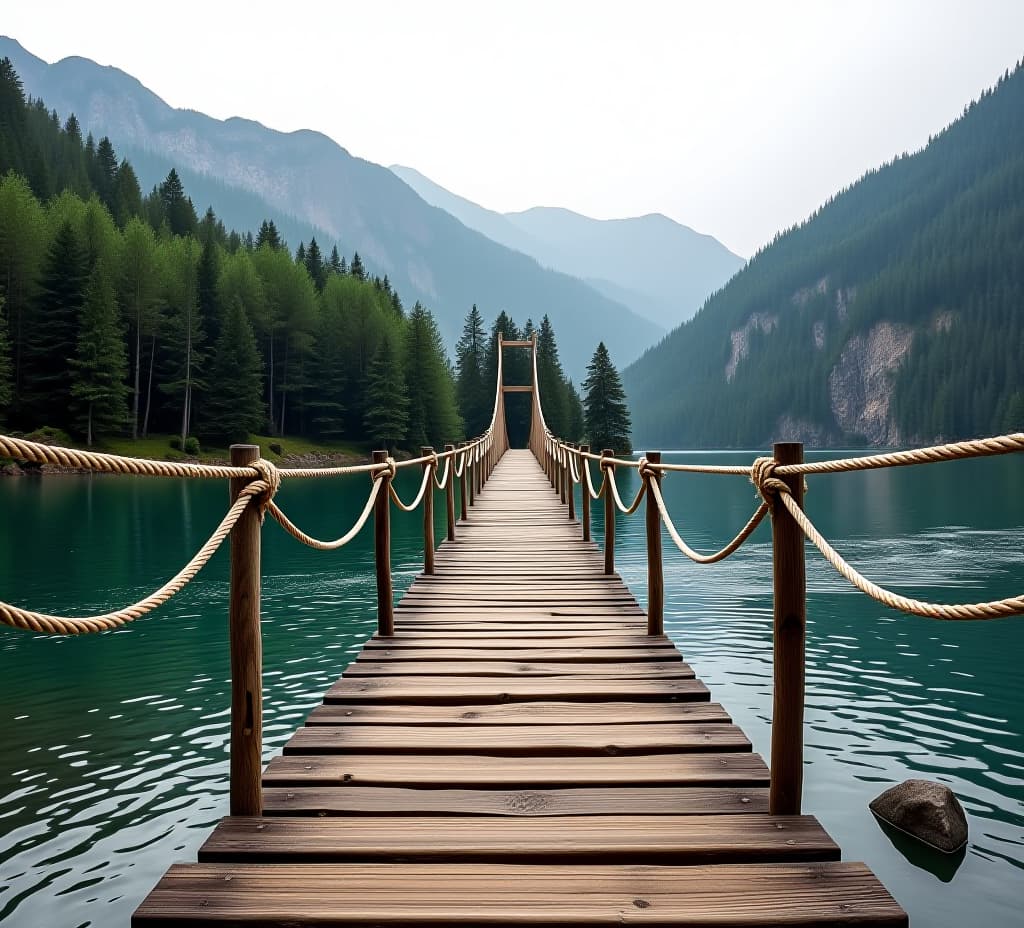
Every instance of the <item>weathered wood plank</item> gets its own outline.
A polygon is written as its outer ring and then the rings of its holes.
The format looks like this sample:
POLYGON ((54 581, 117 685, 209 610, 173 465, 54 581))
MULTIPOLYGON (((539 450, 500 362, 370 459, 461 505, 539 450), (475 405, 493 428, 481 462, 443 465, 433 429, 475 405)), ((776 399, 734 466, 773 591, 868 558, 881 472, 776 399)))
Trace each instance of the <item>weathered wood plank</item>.
POLYGON ((336 753, 451 753, 513 756, 580 755, 610 755, 668 753, 683 751, 749 751, 752 745, 740 728, 731 724, 653 724, 549 726, 431 726, 311 725, 299 729, 282 750, 287 754, 336 753))
POLYGON ((265 928, 305 925, 332 926, 401 925, 405 926, 506 925, 550 926, 572 924, 619 925, 625 920, 642 925, 730 928, 769 926, 871 925, 899 928, 908 924, 904 913, 864 864, 831 862, 804 864, 732 864, 687 867, 570 865, 566 866, 471 864, 210 864, 173 866, 135 914, 133 926, 174 923, 247 925, 265 928))
POLYGON ((335 818, 322 822, 306 817, 240 817, 224 819, 199 850, 199 862, 284 862, 407 861, 524 863, 545 861, 551 863, 670 863, 676 866, 711 863, 820 861, 840 859, 840 849, 812 816, 665 815, 657 816, 578 816, 554 819, 470 817, 431 817, 402 816, 335 818))
POLYGON ((423 815, 447 814, 470 815, 554 816, 627 814, 634 815, 767 813, 768 809, 768 789, 759 787, 738 788, 728 787, 572 787, 547 790, 487 789, 429 789, 394 787, 362 787, 303 786, 301 787, 265 787, 264 815, 414 814, 423 815))
POLYGON ((453 786, 540 788, 585 785, 631 786, 642 785, 676 786, 685 785, 767 785, 768 770, 759 754, 741 753, 684 753, 608 757, 522 757, 511 763, 508 758, 473 755, 286 755, 273 758, 264 773, 264 785, 272 786, 312 784, 362 786, 411 785, 442 788, 453 786))

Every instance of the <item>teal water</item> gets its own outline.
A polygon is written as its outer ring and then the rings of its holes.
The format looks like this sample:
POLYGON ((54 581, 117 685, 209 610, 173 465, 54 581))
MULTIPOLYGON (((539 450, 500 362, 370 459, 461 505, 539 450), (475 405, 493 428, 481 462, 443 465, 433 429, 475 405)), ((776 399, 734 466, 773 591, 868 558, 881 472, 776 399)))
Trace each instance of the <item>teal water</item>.
MULTIPOLYGON (((6 926, 120 926, 171 861, 188 860, 226 808, 229 693, 225 619, 228 559, 222 551, 186 591, 155 614, 116 632, 79 638, 44 638, 0 628, 0 920, 6 926)), ((920 926, 1008 926, 1024 924, 1024 688, 1021 683, 1024 619, 984 623, 942 623, 892 614, 852 590, 810 549, 805 809, 819 816, 850 860, 867 860, 920 926), (896 848, 867 812, 867 801, 888 785, 913 775, 949 782, 968 810, 971 845, 955 873, 896 848)), ((0 480, 0 598, 43 611, 71 614, 119 606, 148 592, 181 567, 227 508, 224 483, 95 476, 0 480)), ((1024 592, 1024 458, 1018 457, 812 478, 807 509, 835 546, 872 579, 925 599, 976 601, 1024 592)), ((268 521, 263 552, 266 757, 275 753, 372 631, 376 617, 370 532, 339 552, 325 554, 303 549, 268 521)), ((666 625, 694 667, 764 754, 769 754, 771 690, 770 536, 764 526, 738 554, 720 566, 692 566, 666 541, 666 625)), ((664 483, 669 507, 690 544, 708 551, 729 539, 754 508, 753 490, 742 478, 672 475, 664 483)), ((349 526, 365 500, 365 478, 287 482, 278 500, 304 528, 334 538, 349 526)), ((619 520, 617 567, 642 600, 646 581, 642 516, 619 520)), ((421 564, 419 515, 394 516, 396 588, 404 590, 421 564)), ((752 453, 679 455, 675 460, 748 462, 752 453)), ((402 493, 414 493, 415 476, 404 475, 402 493)))

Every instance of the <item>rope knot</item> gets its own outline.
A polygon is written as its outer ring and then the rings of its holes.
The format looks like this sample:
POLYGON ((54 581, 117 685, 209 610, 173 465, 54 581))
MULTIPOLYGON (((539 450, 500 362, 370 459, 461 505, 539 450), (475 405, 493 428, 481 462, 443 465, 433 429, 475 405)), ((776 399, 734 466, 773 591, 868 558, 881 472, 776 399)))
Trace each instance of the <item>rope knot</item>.
POLYGON ((659 473, 657 469, 652 466, 646 457, 641 457, 638 462, 638 475, 643 479, 656 479, 659 473))
POLYGON ((774 475, 778 463, 771 457, 758 457, 752 464, 750 480, 764 501, 772 508, 779 493, 789 493, 788 488, 784 481, 774 475))
POLYGON ((615 470, 615 465, 614 461, 611 458, 601 457, 599 465, 602 470, 615 470))
POLYGON ((266 489, 255 496, 255 501, 258 508, 261 524, 264 520, 266 512, 281 485, 281 475, 277 467, 271 461, 260 458, 248 465, 259 475, 260 480, 266 484, 266 489))
POLYGON ((436 473, 439 465, 439 460, 438 455, 436 451, 432 451, 430 456, 431 460, 431 466, 436 473))
POLYGON ((386 474, 389 480, 393 480, 397 473, 397 465, 395 459, 389 455, 384 462, 386 469, 384 470, 379 470, 374 473, 373 478, 375 480, 379 479, 386 474))

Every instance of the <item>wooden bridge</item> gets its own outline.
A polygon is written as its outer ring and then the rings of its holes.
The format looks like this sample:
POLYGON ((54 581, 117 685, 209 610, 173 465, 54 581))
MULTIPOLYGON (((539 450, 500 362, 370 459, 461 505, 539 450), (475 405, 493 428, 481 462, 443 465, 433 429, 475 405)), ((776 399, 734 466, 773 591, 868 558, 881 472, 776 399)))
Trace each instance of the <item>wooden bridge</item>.
POLYGON ((394 635, 374 636, 263 774, 264 815, 225 818, 199 851, 199 864, 175 864, 138 910, 132 924, 358 925, 563 924, 754 925, 905 924, 900 908, 864 864, 839 862, 840 849, 812 816, 768 815, 769 770, 665 635, 648 635, 646 616, 618 575, 605 573, 602 552, 581 537, 530 451, 507 451, 497 463, 457 541, 440 545, 432 574, 418 576, 396 610, 394 635))
POLYGON ((804 463, 800 445, 781 444, 749 466, 667 464, 653 451, 637 462, 562 441, 547 431, 540 402, 535 342, 498 343, 498 377, 491 425, 478 439, 400 463, 377 451, 372 464, 321 470, 275 468, 254 446, 234 446, 231 467, 157 462, 51 447, 0 434, 0 456, 106 472, 231 479, 231 507, 210 538, 178 574, 140 602, 102 615, 67 619, 0 602, 0 622, 36 632, 70 634, 108 630, 139 618, 180 591, 230 536, 231 756, 230 812, 200 849, 198 862, 175 864, 136 910, 133 926, 595 925, 628 922, 667 926, 906 925, 906 915, 865 865, 840 861, 840 849, 812 816, 801 814, 806 589, 804 539, 858 589, 889 607, 945 621, 988 619, 1024 613, 1024 595, 987 603, 944 605, 910 599, 872 584, 833 550, 803 511, 804 476, 1024 451, 1024 433, 867 457, 804 463), (260 536, 266 512, 300 542, 324 551, 344 547, 373 517, 379 629, 278 756, 263 770, 260 536), (770 768, 664 635, 663 532, 693 562, 714 563, 736 551, 771 513, 774 602, 774 693, 770 768), (692 470, 740 476, 755 483, 762 501, 734 539, 712 555, 690 549, 674 524, 660 490, 665 474, 692 470), (290 521, 274 498, 283 479, 353 475, 373 478, 364 511, 350 531, 333 541, 316 540, 290 521), (423 512, 424 569, 395 608, 390 563, 390 506, 423 512), (645 502, 648 608, 642 609, 614 570, 616 512, 633 513, 645 502), (509 450, 503 397, 518 392, 532 394, 530 448, 509 450), (503 384, 503 349, 530 349, 534 360, 531 385, 503 384), (391 481, 402 466, 423 469, 417 498, 404 504, 391 481), (631 503, 621 500, 614 475, 621 466, 637 469, 642 485, 631 503), (434 487, 444 492, 448 537, 438 549, 434 541, 434 487), (591 541, 591 499, 604 501, 603 546, 591 541), (601 468, 600 488, 593 486, 591 463, 601 468))
MULTIPOLYGON (((651 615, 647 615, 615 572, 612 492, 605 492, 606 534, 603 553, 590 539, 590 494, 582 487, 582 525, 576 521, 572 480, 581 474, 552 449, 535 384, 498 386, 491 430, 474 467, 462 467, 462 501, 472 502, 472 514, 455 535, 453 456, 446 466, 448 538, 435 553, 433 534, 433 451, 423 449, 424 570, 393 610, 389 556, 389 499, 383 492, 375 500, 380 629, 262 775, 252 705, 261 688, 251 645, 234 656, 235 681, 249 707, 233 723, 232 810, 200 849, 198 862, 174 865, 137 910, 132 925, 586 925, 633 921, 655 925, 902 925, 907 917, 864 864, 840 862, 840 849, 813 817, 790 813, 799 806, 799 758, 778 776, 788 782, 772 796, 769 768, 661 631, 660 525, 649 502, 649 541, 657 551, 658 571, 651 578, 651 615), (531 450, 509 450, 504 425, 504 395, 509 392, 533 393, 531 450)), ((233 593, 232 626, 258 627, 258 570, 233 593)), ((234 529, 233 556, 250 563, 260 531, 254 517, 234 529)))

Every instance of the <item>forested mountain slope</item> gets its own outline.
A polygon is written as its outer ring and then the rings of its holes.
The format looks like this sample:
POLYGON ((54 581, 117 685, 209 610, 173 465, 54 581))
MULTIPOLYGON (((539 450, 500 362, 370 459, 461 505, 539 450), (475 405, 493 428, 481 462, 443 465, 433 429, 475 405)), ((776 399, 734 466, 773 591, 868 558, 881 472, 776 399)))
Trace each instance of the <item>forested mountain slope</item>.
MULTIPOLYGON (((564 335, 563 361, 571 375, 580 377, 596 340, 606 340, 617 363, 628 363, 665 331, 572 276, 541 268, 534 259, 504 247, 466 227, 442 210, 430 206, 386 168, 355 157, 322 134, 311 131, 280 133, 247 119, 218 120, 190 110, 174 109, 129 75, 82 58, 68 58, 51 66, 28 53, 14 40, 0 37, 0 57, 10 56, 28 94, 42 97, 64 117, 75 111, 85 131, 109 136, 132 163, 144 168, 155 158, 153 176, 161 177, 167 164, 173 163, 198 197, 209 195, 196 184, 201 177, 265 201, 264 216, 283 215, 282 230, 293 220, 328 233, 317 238, 328 250, 336 241, 343 255, 358 251, 370 272, 387 277, 408 300, 419 299, 432 307, 447 345, 454 346, 466 309, 475 302, 490 316, 504 309, 518 319, 538 319, 546 312, 564 335)), ((210 201, 227 226, 251 228, 254 206, 235 197, 211 197, 210 201)))
POLYGON ((1024 72, 1018 65, 919 152, 901 156, 839 193, 804 223, 781 234, 705 304, 695 318, 674 331, 623 373, 639 447, 764 446, 772 440, 799 439, 814 445, 849 443, 888 445, 958 438, 1024 427, 1024 72))

